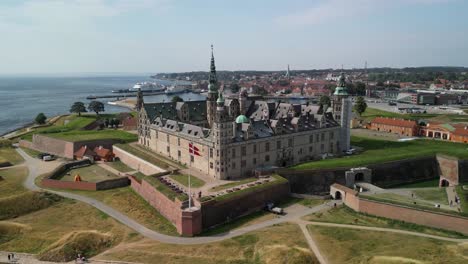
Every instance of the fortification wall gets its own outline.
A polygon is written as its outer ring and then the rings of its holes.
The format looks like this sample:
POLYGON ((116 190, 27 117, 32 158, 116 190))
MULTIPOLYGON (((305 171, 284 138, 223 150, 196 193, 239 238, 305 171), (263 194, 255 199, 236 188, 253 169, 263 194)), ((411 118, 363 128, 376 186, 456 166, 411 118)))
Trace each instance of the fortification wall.
POLYGON ((116 146, 113 147, 113 152, 115 155, 117 157, 124 163, 131 168, 135 170, 137 170, 146 175, 151 175, 163 172, 165 171, 163 169, 144 160, 132 154, 125 151, 125 150, 121 149, 116 146))
POLYGON ((234 198, 218 201, 214 200, 210 200, 201 204, 202 221, 204 229, 223 223, 230 219, 234 219, 241 216, 263 209, 267 202, 278 202, 288 197, 290 192, 288 183, 286 181, 285 183, 271 186, 271 187, 255 192, 247 193, 243 195, 232 197, 234 198))
POLYGON ((460 160, 459 163, 459 181, 460 183, 464 183, 468 182, 468 160, 460 160))
POLYGON ((436 159, 438 164, 439 173, 440 177, 442 177, 446 179, 452 184, 458 184, 459 180, 459 161, 457 158, 441 155, 437 155, 436 159))
POLYGON ((461 233, 468 234, 468 218, 448 215, 449 214, 442 214, 411 208, 390 204, 367 200, 360 198, 359 201, 359 207, 357 211, 364 213, 397 220, 443 229, 456 231, 461 233))
POLYGON ((337 168, 335 169, 311 170, 294 171, 286 169, 282 170, 278 170, 277 173, 288 180, 291 188, 291 192, 296 193, 301 193, 322 194, 329 191, 329 187, 334 183, 338 183, 346 186, 345 176, 345 172, 350 168, 337 168))
POLYGON ((96 190, 106 190, 111 189, 124 187, 130 185, 130 182, 128 178, 126 177, 119 177, 121 178, 107 180, 99 182, 96 183, 96 190))
POLYGON ((202 229, 201 220, 201 215, 200 210, 187 211, 183 211, 182 206, 182 202, 178 200, 173 201, 157 190, 150 184, 144 180, 140 182, 136 180, 133 176, 129 176, 129 181, 130 179, 132 189, 140 195, 145 200, 167 219, 174 224, 179 234, 190 236, 201 233, 202 229))
POLYGON ((32 149, 38 150, 38 151, 50 153, 55 155, 68 158, 73 159, 74 150, 74 146, 73 142, 68 142, 63 140, 57 139, 43 135, 38 134, 34 134, 32 142, 32 149))
POLYGON ((423 157, 421 158, 416 158, 397 161, 367 166, 368 168, 372 169, 372 183, 377 186, 386 188, 387 187, 405 183, 408 183, 421 181, 438 178, 439 177, 438 166, 435 157, 423 157))
POLYGON ((96 188, 96 183, 90 182, 79 182, 65 181, 50 179, 44 179, 41 181, 41 185, 48 188, 73 189, 71 190, 83 190, 94 191, 98 188, 96 188))

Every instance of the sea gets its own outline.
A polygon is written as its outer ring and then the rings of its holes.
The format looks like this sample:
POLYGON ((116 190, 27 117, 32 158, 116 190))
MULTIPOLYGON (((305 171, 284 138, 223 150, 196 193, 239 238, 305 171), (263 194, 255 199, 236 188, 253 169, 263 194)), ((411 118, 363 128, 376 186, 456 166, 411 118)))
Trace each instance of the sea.
MULTIPOLYGON (((69 113, 70 106, 75 102, 80 101, 86 104, 90 101, 85 98, 93 94, 95 96, 112 94, 112 90, 132 88, 138 82, 143 82, 147 81, 156 82, 165 85, 169 85, 173 82, 166 80, 158 80, 152 79, 148 76, 116 76, 108 77, 101 76, 97 77, 0 77, 0 136, 33 122, 37 114, 42 112, 48 117, 69 113)), ((106 104, 110 101, 115 100, 115 98, 97 99, 105 104, 105 113, 129 112, 127 108, 106 104)), ((159 102, 171 100, 172 95, 163 95, 145 96, 145 102, 159 102)), ((205 96, 194 93, 184 93, 178 95, 185 100, 203 100, 205 96)))

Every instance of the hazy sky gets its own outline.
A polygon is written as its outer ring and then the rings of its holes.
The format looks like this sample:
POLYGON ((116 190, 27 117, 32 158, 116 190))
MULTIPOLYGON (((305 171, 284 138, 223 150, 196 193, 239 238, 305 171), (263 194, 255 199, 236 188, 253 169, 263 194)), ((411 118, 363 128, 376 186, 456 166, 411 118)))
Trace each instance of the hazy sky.
POLYGON ((98 72, 147 73, 181 71, 208 70, 211 42, 214 46, 218 69, 233 70, 245 69, 266 70, 284 70, 289 63, 292 69, 339 68, 363 67, 366 59, 370 67, 393 67, 437 65, 468 66, 468 0, 227 0, 0 0, 0 74, 52 74, 98 72))

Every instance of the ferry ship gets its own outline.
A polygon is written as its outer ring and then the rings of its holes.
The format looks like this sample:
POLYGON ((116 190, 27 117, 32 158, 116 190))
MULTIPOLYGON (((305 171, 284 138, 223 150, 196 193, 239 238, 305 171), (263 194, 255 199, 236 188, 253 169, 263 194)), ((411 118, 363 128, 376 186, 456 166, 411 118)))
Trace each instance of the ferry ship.
POLYGON ((143 82, 141 83, 136 83, 133 87, 129 89, 125 89, 113 90, 112 93, 136 93, 140 88, 142 92, 151 93, 158 92, 162 92, 166 90, 166 88, 164 85, 158 84, 154 82, 143 82))
POLYGON ((167 88, 165 92, 167 94, 174 94, 183 93, 189 90, 190 86, 186 85, 180 85, 176 84, 167 88))

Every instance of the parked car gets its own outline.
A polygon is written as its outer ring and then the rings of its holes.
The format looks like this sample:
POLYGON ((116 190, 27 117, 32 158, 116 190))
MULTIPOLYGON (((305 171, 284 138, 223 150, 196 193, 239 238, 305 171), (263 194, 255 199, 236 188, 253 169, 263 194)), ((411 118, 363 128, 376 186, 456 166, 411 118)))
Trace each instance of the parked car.
POLYGON ((51 161, 56 159, 57 158, 53 155, 47 155, 42 157, 43 161, 51 161))
POLYGON ((275 203, 270 202, 266 204, 265 208, 266 210, 275 214, 282 215, 284 214, 284 210, 283 209, 279 207, 275 207, 274 204, 275 203))
POLYGON ((51 154, 45 153, 40 153, 37 155, 37 159, 38 158, 42 160, 44 156, 48 156, 51 154))

